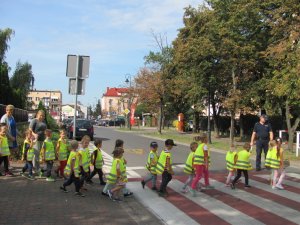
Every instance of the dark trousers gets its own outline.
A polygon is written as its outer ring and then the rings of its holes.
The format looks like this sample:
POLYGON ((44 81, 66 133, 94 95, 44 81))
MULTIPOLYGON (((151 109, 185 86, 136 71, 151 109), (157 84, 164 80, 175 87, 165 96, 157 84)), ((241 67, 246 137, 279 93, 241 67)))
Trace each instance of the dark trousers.
POLYGON ((29 174, 31 177, 32 175, 32 171, 33 165, 32 161, 26 161, 26 162, 22 170, 23 174, 28 168, 29 174))
POLYGON ((53 162, 54 164, 53 160, 48 160, 50 161, 46 161, 46 169, 42 169, 43 174, 45 171, 46 173, 46 177, 51 177, 51 173, 53 166, 53 162))
POLYGON ((162 180, 160 188, 160 192, 166 192, 166 188, 168 184, 172 179, 172 176, 168 171, 164 171, 162 174, 162 180))
POLYGON ((64 182, 63 187, 65 187, 71 185, 73 182, 75 186, 75 191, 78 192, 80 191, 80 180, 77 176, 76 178, 73 173, 72 173, 66 181, 64 182))
POLYGON ((257 140, 256 145, 256 169, 261 169, 261 159, 262 149, 264 152, 264 156, 266 157, 268 150, 268 148, 269 140, 257 140))
POLYGON ((245 179, 245 185, 248 185, 248 171, 246 170, 237 169, 237 174, 235 178, 232 182, 233 185, 236 183, 241 176, 242 172, 243 172, 245 179))
POLYGON ((95 167, 94 168, 94 169, 90 174, 88 178, 89 182, 96 174, 98 174, 100 182, 100 183, 104 183, 103 176, 103 172, 101 168, 99 169, 95 167))
POLYGON ((8 156, 1 156, 0 159, 0 167, 3 161, 4 163, 4 168, 5 172, 9 172, 9 168, 7 167, 9 167, 9 163, 8 156))
POLYGON ((88 179, 89 177, 89 172, 85 172, 83 168, 81 166, 80 169, 81 167, 80 173, 81 177, 80 178, 80 186, 81 188, 84 184, 84 181, 88 179))

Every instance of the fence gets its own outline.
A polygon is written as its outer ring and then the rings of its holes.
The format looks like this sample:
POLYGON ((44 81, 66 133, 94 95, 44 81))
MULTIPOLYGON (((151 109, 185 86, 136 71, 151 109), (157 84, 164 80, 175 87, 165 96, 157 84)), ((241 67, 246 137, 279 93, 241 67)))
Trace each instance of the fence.
MULTIPOLYGON (((15 108, 14 111, 13 116, 15 120, 17 123, 24 122, 28 122, 28 111, 26 110, 21 109, 17 108, 15 108)), ((0 104, 0 119, 6 112, 6 105, 0 104)))

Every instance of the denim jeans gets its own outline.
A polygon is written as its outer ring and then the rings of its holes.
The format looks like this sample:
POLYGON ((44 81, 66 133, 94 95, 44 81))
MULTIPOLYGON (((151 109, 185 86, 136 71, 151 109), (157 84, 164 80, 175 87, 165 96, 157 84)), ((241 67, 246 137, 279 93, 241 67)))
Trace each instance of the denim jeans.
POLYGON ((40 169, 40 154, 43 143, 43 141, 37 141, 35 145, 33 146, 34 150, 34 154, 33 165, 35 168, 37 173, 40 169))
POLYGON ((51 173, 53 166, 53 162, 54 164, 53 160, 48 160, 50 161, 46 161, 46 170, 42 170, 42 172, 46 171, 46 177, 51 177, 51 173))
POLYGON ((23 174, 28 168, 29 174, 31 177, 32 175, 32 171, 33 165, 32 161, 26 161, 26 162, 22 170, 23 174))
POLYGON ((164 171, 162 174, 162 180, 160 188, 160 192, 166 192, 166 190, 168 183, 172 180, 172 176, 168 171, 164 171))
POLYGON ((65 182, 64 181, 63 187, 65 187, 71 185, 73 182, 75 186, 75 191, 78 192, 80 191, 80 181, 79 177, 75 177, 73 172, 65 182))
POLYGON ((146 183, 150 181, 151 179, 152 183, 152 187, 156 187, 157 175, 155 174, 150 173, 144 178, 144 182, 146 183))

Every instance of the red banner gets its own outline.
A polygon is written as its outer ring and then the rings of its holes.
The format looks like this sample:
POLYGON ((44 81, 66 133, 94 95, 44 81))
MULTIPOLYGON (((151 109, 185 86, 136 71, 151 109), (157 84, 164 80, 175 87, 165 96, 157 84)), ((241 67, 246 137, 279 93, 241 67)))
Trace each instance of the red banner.
POLYGON ((130 124, 133 126, 135 123, 135 117, 134 116, 136 108, 136 104, 132 104, 131 107, 130 112, 131 110, 130 119, 130 124))

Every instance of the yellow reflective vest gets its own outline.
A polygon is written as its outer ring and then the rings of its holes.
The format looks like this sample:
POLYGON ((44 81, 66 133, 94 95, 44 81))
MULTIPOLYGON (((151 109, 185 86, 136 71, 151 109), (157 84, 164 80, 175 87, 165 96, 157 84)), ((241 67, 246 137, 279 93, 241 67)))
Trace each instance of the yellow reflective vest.
POLYGON ((158 174, 162 174, 165 170, 169 170, 169 168, 166 168, 167 157, 169 157, 170 161, 170 165, 172 168, 172 156, 170 152, 166 152, 163 150, 160 155, 158 161, 156 168, 156 173, 158 174))
MULTIPOLYGON (((205 145, 204 143, 200 143, 197 148, 195 152, 194 159, 194 165, 203 165, 205 164, 204 155, 204 149, 203 149, 205 145)), ((209 148, 207 151, 208 155, 208 160, 207 158, 209 165, 210 163, 210 153, 209 148)))
POLYGON ((194 174, 193 161, 193 157, 194 159, 195 152, 190 152, 187 159, 185 164, 184 171, 187 174, 194 174))
POLYGON ((68 148, 67 142, 66 140, 62 140, 61 137, 58 141, 59 143, 58 158, 59 161, 63 161, 68 159, 68 150, 67 146, 68 148))
POLYGON ((234 168, 244 170, 251 170, 252 168, 252 166, 250 162, 250 152, 249 152, 246 150, 242 150, 237 153, 237 160, 235 165, 234 168))
POLYGON ((90 159, 90 155, 89 150, 88 148, 84 149, 81 148, 78 152, 81 156, 81 165, 84 171, 87 172, 89 171, 90 159))
POLYGON ((44 142, 44 148, 46 148, 45 153, 45 161, 55 160, 55 153, 54 146, 51 140, 47 140, 47 138, 44 142))
POLYGON ((237 153, 232 151, 228 151, 226 155, 226 158, 227 170, 232 171, 236 168, 233 167, 235 166, 235 162, 234 164, 235 157, 237 153))
POLYGON ((9 156, 10 154, 9 146, 7 137, 6 136, 2 137, 4 136, 0 136, 0 140, 1 144, 0 149, 1 156, 9 156))
POLYGON ((279 169, 280 167, 280 163, 281 159, 280 154, 278 158, 277 156, 277 148, 275 147, 273 148, 268 150, 268 151, 265 162, 265 166, 268 167, 275 169, 279 169))
POLYGON ((146 167, 152 175, 153 174, 157 174, 156 171, 156 167, 158 160, 158 156, 157 151, 155 152, 151 150, 148 156, 147 161, 146 167), (154 165, 152 162, 152 161, 156 162, 154 165))
MULTIPOLYGON (((33 159, 34 154, 34 150, 32 147, 27 150, 26 160, 28 161, 32 161, 33 159)), ((25 139, 23 146, 22 152, 24 159, 25 157, 25 150, 26 144, 30 145, 31 143, 27 140, 25 139)))
POLYGON ((67 164, 64 170, 64 172, 66 176, 70 176, 72 173, 73 172, 75 177, 79 177, 79 153, 75 152, 76 151, 71 151, 67 161, 67 164), (71 165, 72 161, 75 157, 75 163, 73 169, 73 171, 71 171, 71 165))
POLYGON ((121 159, 117 158, 114 158, 110 172, 107 177, 107 181, 109 184, 113 184, 117 183, 118 178, 120 178, 118 179, 122 178, 123 183, 128 181, 126 173, 126 168, 125 170, 124 164, 121 159), (117 173, 117 164, 119 164, 120 168, 120 172, 121 172, 120 176, 118 177, 117 173))
POLYGON ((95 151, 97 151, 97 156, 95 162, 95 166, 97 169, 101 169, 103 165, 103 158, 101 150, 97 148, 95 151))

